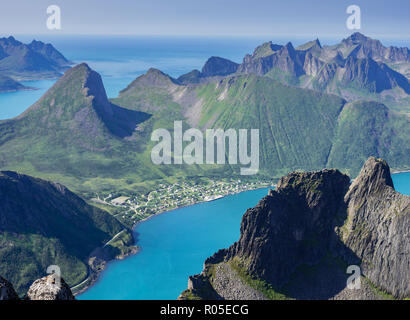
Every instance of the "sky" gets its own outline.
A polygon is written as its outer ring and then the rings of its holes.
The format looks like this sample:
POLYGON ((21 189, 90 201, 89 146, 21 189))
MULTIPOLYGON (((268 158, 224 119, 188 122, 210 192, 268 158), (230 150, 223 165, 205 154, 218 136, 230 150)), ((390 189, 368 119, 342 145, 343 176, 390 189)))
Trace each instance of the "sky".
POLYGON ((345 11, 350 4, 360 6, 362 27, 359 31, 370 36, 385 38, 410 38, 410 0, 404 0, 291 0, 33 0, 1 0, 0 21, 0 35, 37 34, 137 35, 214 36, 305 36, 321 38, 347 36, 353 32, 346 27, 346 20, 349 15, 345 11), (61 30, 47 30, 47 7, 51 5, 58 5, 61 9, 61 30))

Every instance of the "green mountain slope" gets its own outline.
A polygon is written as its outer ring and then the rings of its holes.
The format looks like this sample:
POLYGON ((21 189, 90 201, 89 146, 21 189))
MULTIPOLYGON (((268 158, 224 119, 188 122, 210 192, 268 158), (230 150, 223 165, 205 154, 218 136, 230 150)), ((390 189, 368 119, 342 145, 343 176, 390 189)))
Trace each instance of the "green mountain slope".
POLYGON ((350 109, 349 104, 339 97, 305 89, 287 86, 269 77, 253 75, 232 75, 220 80, 210 80, 197 84, 183 85, 160 71, 153 69, 139 77, 120 93, 118 98, 108 102, 100 76, 83 63, 71 69, 35 104, 19 117, 0 123, 0 168, 24 173, 60 182, 88 198, 94 197, 96 192, 129 192, 148 191, 163 182, 174 182, 180 179, 223 178, 237 175, 242 165, 153 165, 150 155, 152 148, 156 143, 151 141, 151 133, 159 127, 173 131, 174 121, 183 121, 183 128, 260 129, 260 175, 267 177, 278 176, 297 169, 311 170, 333 165, 356 175, 363 160, 369 156, 384 157, 396 168, 410 168, 409 154, 408 117, 398 117, 393 111, 386 109, 385 121, 375 113, 368 110, 387 108, 379 103, 368 102, 365 107, 357 109, 356 118, 363 119, 361 124, 354 120, 345 122, 350 109), (384 139, 374 139, 373 123, 384 123, 382 127, 377 129, 384 139), (349 138, 349 134, 354 134, 356 138, 349 138))
POLYGON ((131 172, 144 176, 143 169, 136 166, 138 154, 141 150, 138 143, 139 136, 133 136, 138 125, 150 116, 144 113, 131 111, 114 105, 107 100, 100 76, 84 64, 71 69, 36 103, 20 116, 0 123, 0 165, 4 168, 47 178, 51 180, 61 182, 76 190, 85 191, 93 188, 89 185, 81 186, 93 179, 96 184, 101 183, 100 188, 104 188, 103 178, 116 178, 120 180, 131 172))
MULTIPOLYGON (((25 292, 32 281, 44 275, 49 265, 58 265, 61 269, 62 275, 68 284, 72 285, 84 279, 87 274, 87 268, 85 260, 94 249, 102 245, 116 234, 126 228, 106 212, 89 205, 62 185, 38 179, 8 171, 1 171, 0 179, 0 273, 14 283, 16 290, 20 293, 25 292)), ((114 255, 120 252, 113 250, 114 255)))
POLYGON ((260 164, 265 173, 271 175, 279 175, 283 172, 302 168, 309 169, 323 167, 332 144, 333 131, 336 125, 338 115, 344 104, 344 100, 337 97, 283 85, 279 82, 268 78, 253 76, 241 76, 227 79, 217 85, 209 84, 199 89, 198 96, 204 102, 199 123, 200 127, 247 129, 260 128, 260 164))
POLYGON ((408 169, 410 159, 410 119, 397 114, 389 110, 385 105, 374 102, 357 101, 347 104, 343 109, 339 117, 332 149, 329 155, 327 167, 341 167, 346 168, 346 171, 356 174, 360 168, 360 161, 363 162, 370 156, 376 156, 388 159, 392 167, 399 169, 408 169))
POLYGON ((46 44, 40 41, 33 40, 30 44, 24 44, 11 36, 7 38, 0 38, 0 72, 17 80, 24 79, 30 79, 53 78, 60 76, 62 71, 66 70, 72 63, 66 59, 63 55, 50 44, 46 44))
POLYGON ((348 102, 336 96, 284 85, 279 81, 263 76, 250 75, 230 76, 220 81, 210 81, 201 84, 186 86, 177 84, 173 79, 159 71, 151 71, 140 77, 114 100, 119 105, 151 113, 156 128, 163 127, 172 130, 172 121, 177 120, 184 120, 186 127, 197 127, 204 131, 208 128, 237 129, 245 129, 260 128, 260 174, 278 176, 289 171, 298 169, 311 170, 326 167, 337 167, 349 172, 353 177, 357 174, 363 161, 370 156, 385 157, 395 169, 410 168, 409 149, 409 118, 398 114, 377 102, 348 102), (355 111, 351 114, 352 106, 355 111))

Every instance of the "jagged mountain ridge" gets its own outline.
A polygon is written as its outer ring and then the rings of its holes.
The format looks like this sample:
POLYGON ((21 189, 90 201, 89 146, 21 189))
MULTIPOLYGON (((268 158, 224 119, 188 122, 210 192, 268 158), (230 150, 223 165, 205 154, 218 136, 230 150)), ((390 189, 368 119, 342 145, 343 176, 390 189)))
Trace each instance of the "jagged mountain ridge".
POLYGON ((291 84, 338 94, 346 98, 351 98, 338 87, 347 88, 353 87, 366 90, 370 93, 379 93, 397 88, 403 90, 405 94, 410 94, 410 84, 406 77, 390 67, 397 63, 410 63, 410 54, 408 48, 384 47, 378 40, 374 40, 356 32, 348 38, 343 40, 341 44, 334 46, 322 46, 318 40, 310 42, 295 49, 290 43, 284 46, 275 45, 275 49, 263 55, 259 54, 260 48, 256 49, 253 55, 247 55, 239 67, 237 72, 279 77, 283 81, 291 84))
POLYGON ((397 298, 403 299, 410 296, 410 271, 408 267, 410 260, 409 240, 410 214, 410 197, 399 194, 394 189, 387 163, 381 159, 369 158, 358 176, 351 185, 348 177, 335 170, 324 170, 317 172, 295 172, 281 178, 275 190, 271 190, 254 208, 248 209, 242 219, 240 239, 228 249, 221 250, 206 260, 203 273, 190 278, 188 289, 180 298, 231 299, 239 297, 243 299, 289 298, 312 299, 381 299, 380 292, 385 292, 397 298), (361 289, 356 291, 346 288, 347 278, 346 269, 348 265, 360 265, 363 278, 361 289), (236 277, 241 286, 234 286, 232 279, 236 277), (260 294, 255 295, 255 288, 260 294), (237 292, 238 287, 243 291, 237 292))
POLYGON ((0 74, 11 77, 15 80, 29 80, 45 78, 53 78, 61 76, 61 72, 69 68, 72 63, 68 60, 57 50, 50 44, 46 44, 40 41, 33 40, 30 44, 24 44, 11 36, 7 38, 0 38, 0 74))
POLYGON ((71 69, 36 103, 20 116, 10 120, 0 122, 0 168, 16 171, 60 182, 87 197, 100 190, 118 190, 117 188, 140 188, 141 183, 160 181, 177 176, 219 176, 237 174, 239 166, 156 166, 152 164, 149 152, 154 144, 149 139, 154 128, 173 128, 173 121, 183 120, 185 128, 196 127, 201 129, 214 128, 260 129, 260 174, 266 176, 279 176, 296 169, 314 170, 326 167, 338 167, 350 172, 353 177, 358 173, 362 161, 370 156, 385 157, 396 170, 408 168, 409 125, 407 119, 400 117, 383 105, 375 102, 355 102, 349 103, 337 97, 309 90, 283 85, 279 81, 263 76, 234 74, 223 77, 210 77, 208 81, 195 85, 190 84, 184 85, 158 70, 150 69, 146 74, 139 77, 120 93, 118 98, 108 102, 100 76, 82 63, 71 69))
MULTIPOLYGON (((154 114, 158 116, 162 113, 166 114, 171 110, 180 114, 176 119, 186 119, 187 126, 199 128, 203 130, 210 128, 259 128, 261 137, 260 141, 261 151, 261 169, 278 176, 290 171, 301 168, 311 170, 326 167, 336 167, 348 169, 353 177, 359 172, 362 162, 370 156, 384 157, 395 167, 408 164, 407 145, 409 132, 408 119, 397 114, 381 103, 360 101, 348 102, 337 97, 308 90, 284 85, 278 81, 264 76, 232 74, 221 79, 215 79, 195 85, 182 85, 160 71, 150 71, 135 80, 134 85, 121 92, 118 98, 112 101, 122 106, 154 114), (151 79, 149 84, 146 79, 151 79)), ((169 123, 165 127, 173 127, 169 123)))
MULTIPOLYGON (((309 42, 296 48, 290 42, 285 45, 279 45, 271 42, 267 42, 257 47, 252 54, 247 54, 240 65, 225 75, 240 74, 251 74, 270 77, 289 85, 321 91, 338 95, 349 101, 353 101, 358 99, 373 100, 385 103, 402 110, 408 108, 410 89, 410 52, 408 48, 386 47, 378 40, 374 40, 359 33, 355 33, 335 46, 322 46, 318 39, 309 42)), ((195 84, 210 80, 197 70, 193 70, 179 78, 181 84, 195 84)))

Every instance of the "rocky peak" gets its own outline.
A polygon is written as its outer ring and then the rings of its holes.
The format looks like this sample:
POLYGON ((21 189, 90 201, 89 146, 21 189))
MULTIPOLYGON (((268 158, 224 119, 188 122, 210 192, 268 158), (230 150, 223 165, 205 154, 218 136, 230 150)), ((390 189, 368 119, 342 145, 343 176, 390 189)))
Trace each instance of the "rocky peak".
POLYGON ((310 41, 296 48, 296 50, 308 51, 321 50, 322 48, 322 46, 318 38, 314 40, 310 41))
POLYGON ((12 284, 5 279, 0 276, 0 300, 19 300, 19 298, 12 285, 12 284))
POLYGON ((0 46, 6 47, 9 46, 18 46, 23 44, 21 42, 16 40, 13 36, 9 36, 8 38, 0 38, 0 46))
POLYGON ((372 40, 371 38, 367 37, 361 33, 359 32, 355 32, 347 38, 342 41, 352 44, 359 44, 367 41, 372 40))
POLYGON ((202 69, 202 76, 204 77, 221 76, 225 76, 236 72, 238 68, 239 64, 236 63, 224 58, 214 56, 208 59, 202 69))
POLYGON ((142 75, 137 78, 125 89, 120 92, 124 93, 133 88, 142 88, 149 87, 162 88, 167 89, 174 88, 178 85, 176 80, 159 70, 155 68, 150 68, 146 73, 142 75))
POLYGON ((58 280, 54 274, 44 277, 33 282, 28 291, 25 297, 26 300, 76 300, 66 282, 61 278, 58 280))
POLYGON ((347 58, 344 68, 341 80, 343 84, 349 84, 352 82, 356 82, 356 84, 373 92, 379 93, 383 91, 399 87, 409 94, 410 94, 410 83, 406 77, 395 71, 385 64, 381 62, 377 62, 370 58, 358 58, 352 55, 347 58))
POLYGON ((245 299, 265 299, 246 287, 246 281, 234 277, 236 265, 241 267, 245 273, 254 279, 258 279, 278 292, 294 298, 307 299, 382 299, 378 292, 386 292, 398 298, 410 297, 410 240, 409 236, 410 224, 410 198, 395 191, 387 163, 383 159, 369 158, 352 184, 349 177, 334 169, 314 172, 293 172, 279 180, 276 190, 272 190, 253 208, 246 211, 241 222, 240 239, 229 248, 221 250, 206 260, 203 273, 190 282, 190 293, 201 296, 202 289, 210 293, 209 284, 221 298, 241 297, 245 299), (354 293, 346 287, 347 279, 346 268, 350 265, 360 266, 361 273, 367 280, 362 282, 362 288, 354 293), (375 286, 379 291, 370 288, 375 286))
POLYGON ((239 241, 229 248, 228 258, 238 257, 241 261, 250 261, 248 268, 250 273, 267 280, 274 286, 281 286, 287 278, 299 265, 317 263, 329 249, 333 241, 332 236, 336 221, 342 220, 343 212, 343 198, 349 186, 349 178, 345 175, 336 170, 324 170, 316 172, 294 172, 280 179, 275 190, 271 190, 268 196, 262 199, 256 207, 248 210, 243 217, 241 225, 241 235, 239 241))
POLYGON ((266 42, 256 48, 253 53, 252 56, 253 59, 268 56, 279 50, 284 46, 280 45, 271 43, 273 42, 271 41, 267 42, 266 42))
POLYGON ((370 157, 366 162, 360 172, 360 173, 353 182, 347 195, 348 196, 353 193, 360 192, 364 195, 379 192, 383 192, 386 187, 394 188, 394 187, 390 172, 390 169, 386 161, 382 159, 378 159, 374 157, 370 157))
POLYGON ((386 161, 372 157, 367 160, 360 173, 351 185, 345 197, 345 202, 347 206, 348 217, 341 231, 343 241, 357 256, 361 261, 362 272, 371 282, 379 288, 390 293, 399 298, 410 297, 410 247, 409 231, 410 227, 410 198, 395 191, 391 177, 389 167, 386 161))

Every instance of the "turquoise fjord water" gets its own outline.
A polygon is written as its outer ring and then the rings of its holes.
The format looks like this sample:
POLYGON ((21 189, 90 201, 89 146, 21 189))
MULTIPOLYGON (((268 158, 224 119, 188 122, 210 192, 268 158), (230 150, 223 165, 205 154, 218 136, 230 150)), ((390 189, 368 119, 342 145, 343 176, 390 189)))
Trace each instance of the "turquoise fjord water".
POLYGON ((181 292, 186 289, 188 276, 202 272, 204 260, 220 249, 228 247, 235 241, 239 239, 240 224, 241 218, 246 209, 255 206, 260 199, 267 194, 269 188, 243 192, 228 196, 214 201, 201 203, 167 212, 154 217, 139 224, 135 229, 137 244, 141 249, 139 253, 121 261, 114 261, 109 263, 107 268, 100 276, 98 282, 77 298, 82 300, 109 299, 176 299, 181 292))
MULTIPOLYGON (((154 217, 138 225, 135 231, 137 235, 137 244, 142 248, 141 252, 122 261, 112 261, 101 275, 97 283, 78 298, 83 299, 176 299, 180 292, 186 288, 188 276, 201 272, 204 260, 218 250, 229 246, 238 239, 241 218, 246 209, 253 206, 266 194, 268 189, 262 189, 229 196, 218 200, 179 209, 154 217)), ((296 47, 314 37, 297 39, 279 38, 274 39, 262 38, 232 38, 220 37, 216 38, 198 37, 116 37, 58 36, 48 37, 18 36, 18 41, 29 42, 33 39, 50 42, 70 60, 76 63, 85 62, 101 74, 109 97, 114 97, 132 81, 151 67, 155 67, 175 77, 195 69, 200 69, 210 56, 220 56, 240 63, 245 53, 251 53, 256 46, 268 40, 284 44, 290 39, 296 47)), ((24 82, 27 86, 35 87, 40 90, 0 93, 0 120, 17 116, 38 100, 44 92, 55 83, 56 79, 24 82)), ((396 189, 400 192, 410 195, 410 173, 402 173, 393 176, 396 189)), ((408 43, 382 40, 387 45, 410 46, 408 43)), ((322 43, 331 44, 337 43, 341 39, 321 39, 322 43)))
MULTIPOLYGON (((228 247, 239 238, 240 221, 247 208, 252 207, 266 194, 269 188, 238 193, 212 202, 202 203, 161 214, 141 223, 136 227, 137 243, 142 249, 139 253, 124 260, 110 262, 107 268, 101 275, 97 283, 77 298, 83 300, 110 299, 176 299, 181 292, 186 289, 188 276, 202 272, 204 260, 220 249, 228 247)), ((410 172, 392 175, 396 190, 404 194, 410 195, 410 172)))

